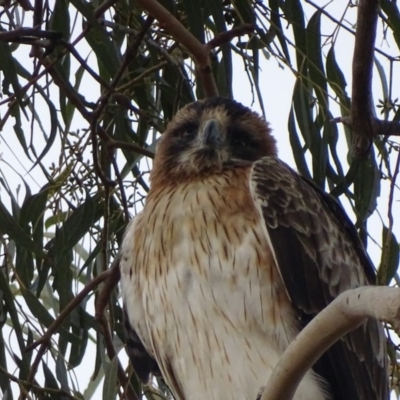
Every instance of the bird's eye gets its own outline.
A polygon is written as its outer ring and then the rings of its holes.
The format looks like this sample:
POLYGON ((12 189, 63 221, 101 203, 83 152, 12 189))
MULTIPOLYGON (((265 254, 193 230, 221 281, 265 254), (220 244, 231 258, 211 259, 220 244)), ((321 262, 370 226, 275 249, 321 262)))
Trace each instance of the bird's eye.
POLYGON ((238 147, 248 147, 252 146, 252 142, 247 132, 245 132, 240 130, 236 130, 231 132, 231 142, 233 146, 238 147))
POLYGON ((245 147, 249 146, 249 142, 246 140, 242 138, 235 138, 232 140, 232 144, 235 146, 245 147))
POLYGON ((194 138, 197 134, 198 130, 198 124, 194 123, 188 123, 180 127, 178 136, 185 139, 190 139, 194 138))

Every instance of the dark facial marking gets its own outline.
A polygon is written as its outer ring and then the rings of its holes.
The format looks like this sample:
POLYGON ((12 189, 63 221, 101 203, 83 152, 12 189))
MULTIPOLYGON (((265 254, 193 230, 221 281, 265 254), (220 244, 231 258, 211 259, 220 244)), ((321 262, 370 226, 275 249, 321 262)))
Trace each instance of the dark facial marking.
POLYGON ((199 127, 199 123, 196 121, 185 121, 183 124, 177 127, 171 132, 171 136, 189 140, 194 139, 197 135, 199 127))

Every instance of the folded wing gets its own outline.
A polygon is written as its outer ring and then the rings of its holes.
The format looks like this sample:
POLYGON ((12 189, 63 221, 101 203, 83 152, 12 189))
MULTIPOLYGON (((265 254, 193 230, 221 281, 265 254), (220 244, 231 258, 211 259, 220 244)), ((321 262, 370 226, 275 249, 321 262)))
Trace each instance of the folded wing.
MULTIPOLYGON (((342 208, 336 200, 299 175, 283 162, 274 157, 266 157, 254 163, 250 179, 250 186, 255 204, 265 222, 266 234, 269 238, 276 262, 289 296, 304 326, 319 312, 343 291, 360 286, 375 283, 375 273, 370 260, 358 237, 354 227, 342 208)), ((388 387, 386 341, 382 324, 374 320, 369 320, 360 327, 343 338, 328 350, 313 369, 330 383, 335 400, 379 400, 388 399, 388 387)))

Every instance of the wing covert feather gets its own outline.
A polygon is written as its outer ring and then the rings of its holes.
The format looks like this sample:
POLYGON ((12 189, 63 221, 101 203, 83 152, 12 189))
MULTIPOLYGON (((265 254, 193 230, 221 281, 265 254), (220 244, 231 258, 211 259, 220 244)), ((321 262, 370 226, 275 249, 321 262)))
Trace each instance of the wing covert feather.
MULTIPOLYGON (((278 268, 293 304, 297 310, 304 326, 319 312, 344 290, 375 283, 375 274, 372 264, 359 239, 354 227, 340 205, 333 198, 299 175, 283 162, 274 157, 266 157, 254 163, 250 177, 250 186, 255 204, 263 218, 278 268)), ((361 327, 345 336, 326 352, 314 367, 317 373, 325 377, 331 385, 335 400, 381 400, 388 399, 388 389, 386 343, 382 324, 374 320, 369 320, 361 327)))
POLYGON ((141 298, 136 281, 136 277, 132 273, 134 266, 134 261, 136 256, 134 253, 136 230, 142 214, 138 214, 130 223, 125 234, 120 255, 121 286, 123 297, 124 329, 126 340, 126 351, 136 374, 141 381, 145 384, 149 383, 150 375, 161 376, 160 369, 154 356, 151 352, 151 348, 145 325, 145 316, 141 298))

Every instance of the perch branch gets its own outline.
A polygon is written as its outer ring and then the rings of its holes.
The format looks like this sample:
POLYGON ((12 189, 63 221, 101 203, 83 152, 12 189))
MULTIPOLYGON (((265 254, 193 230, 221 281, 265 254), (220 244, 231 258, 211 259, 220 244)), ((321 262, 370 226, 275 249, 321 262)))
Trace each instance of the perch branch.
POLYGON ((355 37, 355 45, 353 57, 353 70, 351 115, 334 119, 333 122, 340 122, 352 129, 354 134, 353 141, 353 150, 356 156, 361 156, 365 155, 371 144, 374 137, 381 135, 400 135, 400 122, 380 120, 374 117, 372 111, 372 76, 374 57, 376 32, 379 8, 378 5, 378 0, 361 0, 358 7, 357 26, 355 37))
POLYGON ((194 59, 199 79, 204 89, 205 97, 213 97, 218 96, 218 91, 212 71, 211 65, 210 54, 213 48, 229 41, 235 37, 247 33, 251 33, 254 29, 253 25, 247 24, 233 29, 227 32, 223 32, 218 35, 207 44, 203 44, 195 37, 168 11, 156 0, 138 0, 139 4, 151 15, 159 21, 161 26, 177 40, 181 44, 187 49, 194 59))
POLYGON ((398 334, 400 330, 400 289, 383 286, 369 286, 346 291, 339 296, 304 328, 286 350, 275 368, 263 393, 261 400, 291 400, 300 382, 306 373, 325 351, 344 335, 360 326, 368 318, 373 318, 390 323, 398 334))

